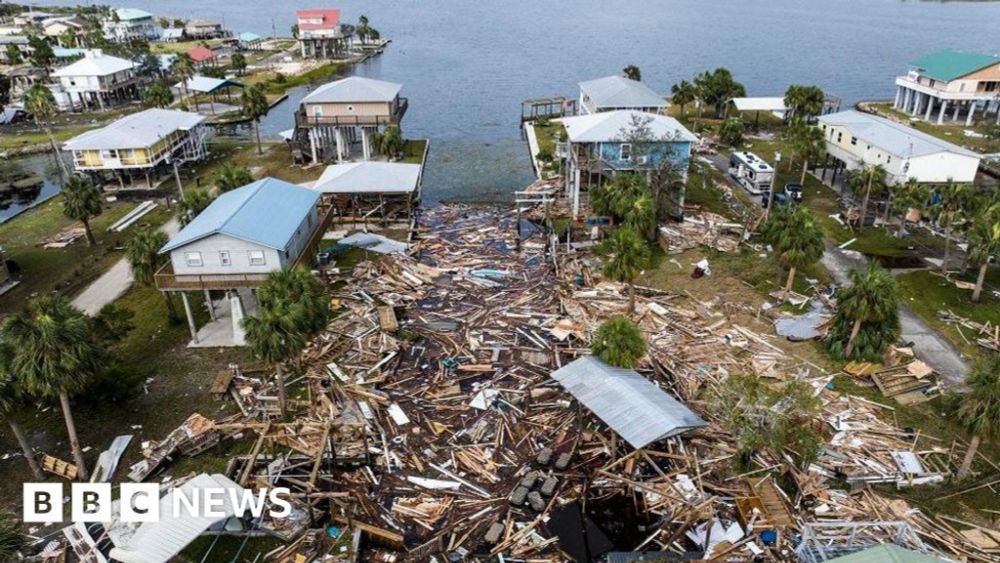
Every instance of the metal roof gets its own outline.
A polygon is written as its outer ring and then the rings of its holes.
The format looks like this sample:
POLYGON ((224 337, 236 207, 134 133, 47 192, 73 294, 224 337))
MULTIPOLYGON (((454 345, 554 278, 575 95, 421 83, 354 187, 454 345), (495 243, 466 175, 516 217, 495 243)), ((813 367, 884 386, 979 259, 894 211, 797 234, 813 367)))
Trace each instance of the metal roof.
POLYGON ((112 548, 109 555, 113 560, 125 563, 164 563, 168 562, 215 523, 235 515, 237 510, 229 490, 241 496, 245 489, 222 474, 200 474, 161 497, 159 503, 159 521, 142 523, 125 543, 112 548), (218 490, 223 488, 227 493, 216 497, 222 499, 212 508, 217 512, 221 512, 225 516, 190 515, 185 513, 179 516, 174 515, 174 497, 181 493, 186 499, 191 499, 207 490, 218 490))
POLYGON ((783 97, 737 97, 732 100, 735 106, 738 111, 765 111, 786 112, 789 108, 785 105, 783 97))
POLYGON ((832 559, 828 563, 942 563, 946 560, 909 549, 893 544, 883 544, 832 559))
POLYGON ((102 128, 86 132, 71 139, 64 143, 63 150, 88 150, 142 148, 150 147, 166 136, 178 130, 189 130, 204 121, 205 117, 195 113, 157 108, 151 108, 122 118, 102 128))
POLYGON ((217 54, 211 49, 198 44, 188 49, 187 53, 193 62, 200 62, 214 58, 217 54))
POLYGON ((339 23, 340 12, 339 8, 332 8, 330 9, 305 9, 296 11, 296 16, 299 21, 298 25, 301 30, 326 29, 332 29, 337 27, 339 23))
POLYGON ((404 242, 394 240, 379 234, 373 233, 358 232, 339 240, 340 244, 351 246, 382 254, 388 254, 400 252, 405 252, 409 249, 410 245, 404 242))
POLYGON ((210 93, 229 86, 244 87, 242 83, 234 80, 214 78, 202 75, 198 75, 181 82, 176 83, 173 87, 180 89, 185 88, 185 81, 187 90, 204 93, 210 93))
POLYGON ((647 108, 654 107, 665 108, 669 105, 666 100, 643 83, 620 76, 615 75, 579 83, 580 91, 592 100, 597 108, 647 108))
POLYGON ((855 110, 847 110, 817 117, 818 123, 845 127, 852 135, 885 152, 903 158, 946 152, 980 158, 979 154, 931 135, 894 121, 875 115, 855 110))
POLYGON ((675 141, 693 141, 697 138, 675 119, 671 117, 632 110, 618 110, 585 115, 562 118, 556 120, 564 124, 569 141, 574 143, 589 142, 610 142, 621 141, 632 127, 636 120, 646 121, 652 138, 656 140, 665 138, 675 141))
POLYGON ((661 439, 677 435, 694 428, 705 426, 705 422, 692 411, 634 370, 613 367, 594 356, 584 356, 562 367, 551 374, 565 389, 635 448, 642 448, 661 439))
POLYGON ((410 193, 416 189, 421 169, 419 164, 365 161, 328 166, 320 177, 314 184, 312 189, 325 193, 410 193))
POLYGON ((179 39, 183 37, 184 33, 184 28, 166 28, 162 30, 161 39, 179 39))
POLYGON ((994 55, 947 49, 925 55, 915 60, 911 61, 910 66, 918 69, 926 76, 945 81, 951 81, 991 65, 1000 63, 1000 57, 994 55))
POLYGON ((284 250, 295 235, 304 218, 312 211, 320 197, 318 192, 274 178, 267 177, 220 195, 165 245, 159 253, 165 253, 213 234, 223 234, 279 250, 284 250))
POLYGON ((91 76, 105 76, 137 67, 132 61, 110 55, 104 54, 99 50, 89 50, 84 53, 84 57, 77 61, 52 73, 56 77, 91 76))
POLYGON ((118 17, 119 21, 125 21, 141 19, 152 18, 152 14, 143 10, 132 8, 120 8, 115 10, 118 17))
POLYGON ((250 42, 259 40, 263 37, 255 33, 249 32, 242 32, 238 35, 238 39, 243 42, 250 42))
POLYGON ((302 103, 320 103, 329 102, 333 103, 348 102, 389 102, 394 100, 401 90, 402 84, 354 76, 352 76, 320 86, 303 99, 302 103))

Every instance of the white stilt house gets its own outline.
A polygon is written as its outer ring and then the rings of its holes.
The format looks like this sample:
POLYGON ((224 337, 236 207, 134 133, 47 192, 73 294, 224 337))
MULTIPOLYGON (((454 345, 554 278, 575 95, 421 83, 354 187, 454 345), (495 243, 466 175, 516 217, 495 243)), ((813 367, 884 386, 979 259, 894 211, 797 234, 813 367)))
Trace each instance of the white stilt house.
POLYGON ((353 76, 318 87, 303 99, 295 117, 295 130, 292 138, 294 149, 300 151, 302 160, 308 159, 314 162, 330 161, 340 163, 351 160, 358 156, 363 160, 371 160, 378 156, 372 142, 372 135, 391 126, 398 127, 408 107, 408 100, 400 96, 401 84, 353 76), (355 147, 360 148, 360 154, 355 153, 355 147))

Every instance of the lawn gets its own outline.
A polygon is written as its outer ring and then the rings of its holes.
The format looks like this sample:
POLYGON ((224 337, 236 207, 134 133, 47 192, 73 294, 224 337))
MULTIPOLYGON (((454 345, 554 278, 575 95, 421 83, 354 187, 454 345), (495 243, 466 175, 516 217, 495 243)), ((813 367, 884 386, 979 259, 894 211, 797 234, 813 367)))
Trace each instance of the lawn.
MULTIPOLYGON (((972 130, 981 134, 987 134, 989 124, 993 123, 992 119, 976 121, 970 128, 965 126, 964 118, 957 123, 950 120, 951 113, 940 126, 935 122, 929 123, 921 119, 912 119, 910 115, 892 108, 892 104, 888 102, 871 104, 869 105, 882 114, 896 119, 916 129, 953 143, 981 153, 991 153, 1000 152, 1000 139, 979 138, 969 137, 964 134, 964 130, 972 130)), ((936 111, 933 118, 936 119, 936 111)))
POLYGON ((565 128, 561 122, 548 121, 542 124, 536 123, 532 125, 536 135, 540 154, 547 152, 551 155, 555 155, 556 143, 565 138, 566 133, 565 128))
POLYGON ((158 41, 150 44, 150 51, 154 53, 185 53, 193 47, 200 45, 207 44, 209 48, 213 48, 222 44, 222 39, 210 39, 208 40, 196 40, 173 42, 168 42, 158 41))
POLYGON ((244 142, 229 140, 222 140, 210 143, 210 156, 193 168, 189 167, 182 171, 182 181, 185 191, 208 188, 214 185, 217 173, 225 162, 231 162, 249 168, 256 178, 271 176, 294 183, 299 183, 316 180, 322 172, 322 167, 303 168, 292 163, 290 150, 283 142, 263 143, 263 154, 258 156, 255 142, 244 142))
POLYGON ((429 141, 425 139, 407 139, 404 146, 402 162, 414 164, 423 164, 424 154, 429 141))

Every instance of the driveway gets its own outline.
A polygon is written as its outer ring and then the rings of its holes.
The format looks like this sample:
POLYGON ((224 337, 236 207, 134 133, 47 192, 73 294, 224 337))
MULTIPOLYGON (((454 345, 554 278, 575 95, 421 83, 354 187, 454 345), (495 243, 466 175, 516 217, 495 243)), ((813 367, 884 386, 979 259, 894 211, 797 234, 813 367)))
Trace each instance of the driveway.
MULTIPOLYGON (((94 316, 106 305, 115 301, 129 289, 134 281, 130 266, 126 258, 122 258, 118 261, 107 271, 93 282, 72 301, 73 305, 88 315, 94 316)), ((171 236, 179 232, 179 221, 174 217, 162 226, 161 230, 171 236)))

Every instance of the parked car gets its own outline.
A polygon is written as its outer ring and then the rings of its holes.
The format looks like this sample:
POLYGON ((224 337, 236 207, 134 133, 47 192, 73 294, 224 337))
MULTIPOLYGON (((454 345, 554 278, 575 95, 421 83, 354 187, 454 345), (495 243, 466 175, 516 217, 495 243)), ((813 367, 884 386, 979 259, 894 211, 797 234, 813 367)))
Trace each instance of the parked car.
POLYGON ((790 182, 785 184, 783 189, 785 196, 797 203, 801 202, 803 198, 803 188, 801 184, 797 182, 790 182))
MULTIPOLYGON (((775 192, 773 199, 775 205, 783 205, 790 202, 796 204, 802 201, 803 193, 801 184, 793 182, 785 184, 782 190, 775 192)), ((764 191, 761 196, 761 206, 767 208, 769 191, 764 191)))

